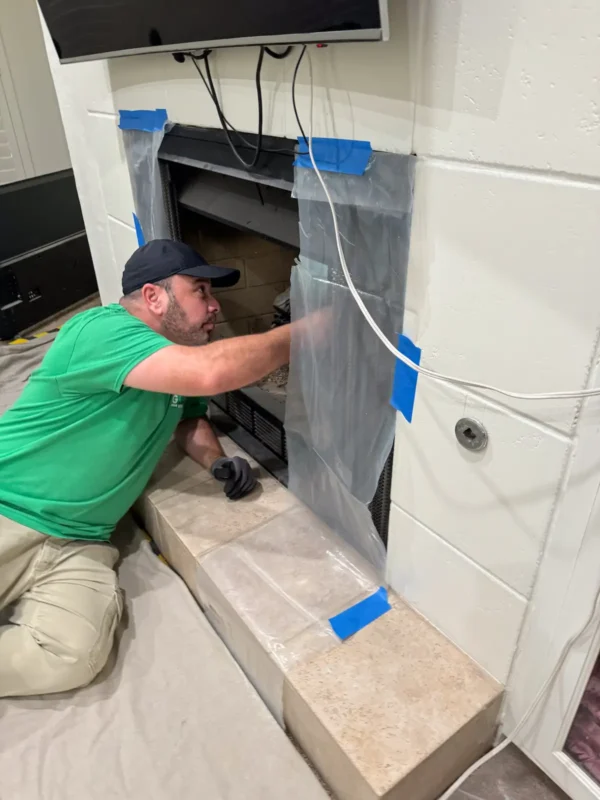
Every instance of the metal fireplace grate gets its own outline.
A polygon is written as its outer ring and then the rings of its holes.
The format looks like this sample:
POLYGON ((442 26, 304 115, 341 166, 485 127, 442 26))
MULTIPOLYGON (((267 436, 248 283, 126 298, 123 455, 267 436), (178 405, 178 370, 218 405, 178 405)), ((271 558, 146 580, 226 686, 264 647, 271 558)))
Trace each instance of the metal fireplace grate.
POLYGON ((214 403, 235 422, 247 431, 264 445, 283 461, 287 463, 287 452, 285 431, 283 425, 283 421, 272 415, 258 403, 240 391, 231 391, 214 399, 214 403))
MULTIPOLYGON (((286 437, 283 420, 271 414, 262 406, 242 391, 233 391, 213 399, 214 404, 235 423, 249 433, 256 440, 266 447, 287 465, 287 454, 286 437)), ((369 508, 375 528, 383 542, 387 546, 389 518, 390 513, 393 452, 393 448, 381 474, 376 492, 369 508)), ((252 442, 247 439, 240 442, 257 461, 261 461, 259 453, 252 453, 252 442)), ((235 439, 235 432, 226 431, 235 439)), ((276 475, 283 482, 287 482, 280 475, 276 475)))
POLYGON ((388 532, 390 511, 394 448, 393 447, 380 476, 376 492, 372 501, 369 506, 374 525, 379 535, 387 548, 388 540, 388 532))

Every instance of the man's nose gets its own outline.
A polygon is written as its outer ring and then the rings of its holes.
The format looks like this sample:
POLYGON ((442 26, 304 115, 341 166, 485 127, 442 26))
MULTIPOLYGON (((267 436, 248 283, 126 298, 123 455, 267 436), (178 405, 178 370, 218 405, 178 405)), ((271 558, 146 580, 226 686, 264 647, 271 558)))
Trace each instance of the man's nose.
POLYGON ((221 308, 219 301, 215 297, 211 295, 209 302, 209 312, 216 315, 220 312, 221 308))

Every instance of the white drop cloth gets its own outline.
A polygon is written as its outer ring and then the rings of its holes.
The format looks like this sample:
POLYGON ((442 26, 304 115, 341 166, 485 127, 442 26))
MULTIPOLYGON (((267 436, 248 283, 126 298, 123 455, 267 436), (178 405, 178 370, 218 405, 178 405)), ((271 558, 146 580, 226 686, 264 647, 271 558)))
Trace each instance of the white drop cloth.
MULTIPOLYGON (((328 796, 266 708, 204 616, 180 579, 153 554, 142 534, 131 525, 120 550, 125 554, 118 571, 127 604, 117 649, 107 667, 91 686, 69 693, 44 697, 0 700, 0 800, 284 800, 325 800, 328 796)), ((50 343, 47 338, 24 345, 0 346, 0 415, 17 398, 32 370, 39 364, 50 343)))
POLYGON ((118 574, 126 597, 127 612, 116 656, 92 685, 78 691, 46 697, 0 700, 0 800, 196 800, 323 800, 328 796, 284 734, 197 607, 182 581, 151 552, 149 544, 138 537, 132 551, 124 558, 118 574))

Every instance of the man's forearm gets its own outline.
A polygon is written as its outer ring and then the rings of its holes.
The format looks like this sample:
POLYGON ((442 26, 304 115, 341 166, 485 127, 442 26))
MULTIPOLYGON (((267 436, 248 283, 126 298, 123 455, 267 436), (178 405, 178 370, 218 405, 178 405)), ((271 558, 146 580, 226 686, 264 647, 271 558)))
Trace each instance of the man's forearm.
POLYGON ((208 419, 201 418, 185 420, 180 423, 175 433, 177 445, 195 461, 209 470, 217 460, 225 455, 217 436, 208 419))
POLYGON ((266 333, 222 340, 204 348, 204 354, 210 362, 206 367, 216 384, 215 388, 208 395, 219 394, 253 384, 283 365, 289 363, 290 353, 290 326, 282 326, 266 333))
POLYGON ((142 390, 181 395, 187 397, 216 395, 252 384, 289 362, 290 352, 291 325, 279 327, 266 333, 226 339, 200 347, 193 347, 173 345, 155 353, 133 368, 125 380, 126 386, 142 390))

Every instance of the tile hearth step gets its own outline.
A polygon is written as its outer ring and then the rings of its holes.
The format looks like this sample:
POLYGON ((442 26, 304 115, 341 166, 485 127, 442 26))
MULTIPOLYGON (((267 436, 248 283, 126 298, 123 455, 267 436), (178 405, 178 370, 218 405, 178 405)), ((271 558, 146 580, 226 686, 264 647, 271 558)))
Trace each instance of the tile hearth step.
MULTIPOLYGON (((183 578, 210 621, 279 722, 284 725, 340 800, 432 800, 491 744, 503 689, 424 619, 395 596, 392 610, 342 644, 333 633, 327 619, 371 594, 379 584, 370 566, 273 478, 262 471, 262 491, 238 503, 230 503, 208 473, 171 446, 136 508, 148 531, 167 560, 183 578)), ((222 439, 227 454, 242 453, 229 439, 222 439)))

